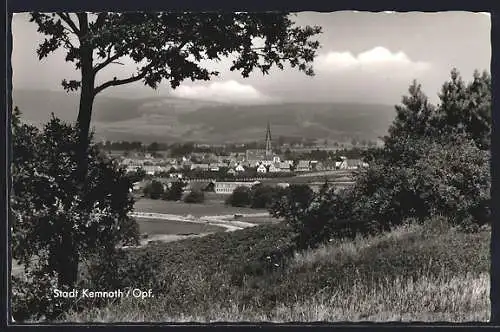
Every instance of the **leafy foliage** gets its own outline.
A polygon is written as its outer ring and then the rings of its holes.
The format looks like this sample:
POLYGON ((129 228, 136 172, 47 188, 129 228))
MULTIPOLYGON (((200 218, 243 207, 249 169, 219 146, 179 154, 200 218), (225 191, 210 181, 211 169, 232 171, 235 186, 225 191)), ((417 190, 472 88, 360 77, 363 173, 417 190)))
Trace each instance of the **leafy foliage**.
POLYGON ((154 199, 160 199, 164 194, 164 189, 163 185, 160 181, 154 180, 152 180, 144 189, 144 195, 149 198, 154 199))
MULTIPOLYGON (((12 214, 12 257, 23 265, 28 279, 33 280, 34 294, 51 291, 43 282, 55 282, 46 278, 37 279, 40 274, 55 275, 57 287, 70 286, 69 280, 76 280, 79 263, 94 254, 112 253, 119 244, 137 243, 138 235, 137 223, 127 215, 132 210, 134 202, 130 192, 131 184, 123 169, 107 158, 93 145, 88 147, 89 163, 86 191, 82 191, 75 176, 78 161, 75 150, 78 138, 75 128, 53 117, 41 131, 31 125, 21 124, 18 113, 13 115, 12 136, 13 141, 11 210, 12 214)), ((39 314, 54 307, 39 303, 32 303, 34 308, 39 308, 43 312, 31 312, 39 314)), ((32 301, 41 301, 42 297, 31 297, 32 301)))
POLYGON ((275 216, 284 217, 297 234, 298 246, 315 246, 332 238, 386 231, 410 218, 417 222, 441 216, 451 224, 469 230, 477 230, 479 226, 489 222, 490 182, 488 140, 491 127, 491 106, 490 77, 485 73, 481 76, 476 72, 472 83, 467 85, 460 80, 457 70, 452 70, 452 81, 444 84, 441 96, 442 104, 436 107, 429 103, 419 84, 413 82, 409 89, 409 95, 404 97, 401 105, 396 106, 396 116, 384 141, 384 147, 371 149, 364 154, 371 167, 357 174, 354 188, 339 192, 325 187, 306 204, 297 204, 292 197, 286 196, 271 209, 275 216))
POLYGON ((235 188, 233 192, 226 200, 226 204, 230 205, 234 207, 246 207, 251 205, 252 203, 252 194, 251 189, 245 186, 240 186, 236 188, 235 188))
POLYGON ((485 71, 481 75, 478 70, 474 72, 472 81, 468 83, 464 83, 458 71, 454 68, 451 73, 451 80, 444 84, 439 96, 441 103, 438 110, 438 124, 443 131, 451 135, 458 134, 465 134, 475 141, 476 145, 483 150, 488 150, 490 146, 490 138, 492 121, 491 118, 491 75, 485 71))
MULTIPOLYGON (((311 41, 310 38, 321 32, 321 28, 316 26, 297 27, 289 18, 287 13, 93 13, 55 13, 47 14, 33 12, 30 20, 38 25, 38 31, 49 37, 38 46, 37 53, 40 60, 62 47, 66 52, 66 61, 73 62, 76 69, 81 69, 84 64, 82 59, 88 50, 95 54, 90 74, 93 78, 101 70, 125 57, 129 57, 135 62, 142 65, 128 78, 110 80, 96 87, 93 94, 97 94, 106 88, 142 80, 145 85, 155 88, 164 80, 168 81, 173 89, 186 79, 199 80, 209 80, 211 76, 219 75, 217 71, 210 71, 199 64, 204 60, 217 60, 232 54, 236 55, 230 69, 240 71, 244 78, 256 69, 267 75, 273 66, 283 69, 286 62, 309 75, 314 75, 311 65, 319 45, 319 41, 311 41), (259 46, 255 45, 255 38, 262 40, 259 46)), ((63 80, 63 87, 67 90, 75 90, 81 87, 82 81, 74 80, 69 81, 63 80)))
POLYGON ((203 191, 199 190, 193 190, 184 198, 184 202, 187 203, 203 203, 205 199, 205 196, 203 191))
POLYGON ((163 200, 177 201, 181 200, 184 192, 184 188, 186 187, 186 183, 182 181, 177 181, 172 183, 170 188, 167 188, 164 193, 162 197, 163 200))
POLYGON ((140 168, 136 171, 127 173, 127 175, 132 183, 138 182, 144 180, 147 174, 145 170, 141 168, 140 168))
POLYGON ((285 194, 285 190, 278 187, 268 185, 258 184, 251 188, 252 200, 250 207, 255 208, 270 208, 274 202, 280 198, 281 196, 285 194))

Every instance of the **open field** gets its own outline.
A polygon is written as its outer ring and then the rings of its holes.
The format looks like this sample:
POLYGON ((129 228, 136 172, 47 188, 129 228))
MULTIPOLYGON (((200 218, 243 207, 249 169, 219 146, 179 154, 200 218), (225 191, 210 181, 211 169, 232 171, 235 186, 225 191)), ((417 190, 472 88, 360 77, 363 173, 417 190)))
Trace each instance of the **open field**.
POLYGON ((236 220, 238 220, 244 222, 246 222, 256 224, 265 224, 276 223, 280 222, 280 220, 272 217, 270 216, 244 216, 236 220))
POLYGON ((196 217, 209 216, 233 214, 251 214, 261 212, 266 212, 266 210, 260 209, 242 208, 226 206, 221 202, 215 201, 208 201, 202 204, 187 204, 183 202, 178 202, 159 200, 154 200, 142 198, 136 202, 134 207, 136 212, 150 212, 172 214, 185 216, 190 215, 196 217))
MULTIPOLYGON (((388 233, 352 240, 333 240, 320 248, 296 252, 293 248, 289 231, 284 224, 258 226, 238 231, 220 233, 168 243, 159 243, 134 251, 138 262, 156 267, 152 279, 155 298, 141 299, 125 298, 101 308, 92 308, 80 313, 71 313, 61 320, 81 322, 178 322, 249 321, 257 322, 326 321, 487 321, 489 317, 489 254, 490 230, 483 230, 478 233, 464 233, 448 228, 433 228, 427 225, 413 225, 399 227, 388 233)), ((130 273, 138 273, 132 265, 130 273)))
POLYGON ((137 224, 138 222, 140 232, 155 235, 164 235, 168 234, 177 235, 198 234, 211 233, 226 230, 222 227, 208 224, 194 223, 172 220, 163 220, 143 218, 136 218, 137 224))

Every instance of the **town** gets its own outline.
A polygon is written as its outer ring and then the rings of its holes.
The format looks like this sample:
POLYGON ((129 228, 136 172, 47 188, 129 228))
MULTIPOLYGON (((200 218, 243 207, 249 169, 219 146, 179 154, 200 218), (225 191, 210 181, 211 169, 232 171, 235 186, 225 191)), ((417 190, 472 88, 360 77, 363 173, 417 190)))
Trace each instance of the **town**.
MULTIPOLYGON (((246 148, 245 144, 234 145, 186 144, 183 149, 159 150, 161 144, 153 143, 148 146, 141 144, 129 144, 122 142, 101 142, 101 146, 107 149, 108 153, 124 167, 129 174, 136 174, 139 181, 134 181, 134 191, 140 191, 153 180, 163 183, 166 189, 172 182, 180 180, 189 183, 205 183, 204 189, 220 194, 230 194, 239 186, 254 186, 257 182, 285 186, 293 184, 309 184, 314 191, 326 180, 338 179, 342 174, 341 181, 330 181, 341 186, 351 184, 350 171, 367 168, 369 164, 362 160, 362 152, 373 145, 355 142, 348 147, 344 144, 337 144, 332 146, 295 143, 292 147, 289 143, 273 144, 270 122, 268 122, 265 137, 262 141, 264 148, 246 148), (111 150, 112 145, 128 150, 111 150)), ((250 147, 260 147, 260 142, 256 142, 250 147)), ((188 185, 185 189, 189 190, 193 187, 188 185)))

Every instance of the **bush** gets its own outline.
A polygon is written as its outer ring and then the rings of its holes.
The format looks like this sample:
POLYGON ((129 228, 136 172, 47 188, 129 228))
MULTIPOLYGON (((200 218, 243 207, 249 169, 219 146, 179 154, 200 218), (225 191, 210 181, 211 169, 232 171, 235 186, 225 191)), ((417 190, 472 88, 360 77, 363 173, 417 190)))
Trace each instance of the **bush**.
POLYGON ((138 182, 144 180, 147 174, 142 168, 140 168, 136 171, 135 171, 127 173, 127 175, 132 183, 138 182))
POLYGON ((164 191, 163 184, 160 182, 156 180, 152 180, 144 189, 144 195, 149 198, 152 199, 159 199, 164 196, 164 191))
POLYGON ((171 184, 171 187, 166 190, 165 191, 162 196, 162 199, 165 200, 173 201, 177 201, 181 200, 184 192, 184 187, 187 185, 182 181, 176 181, 171 184))
POLYGON ((13 314, 26 318, 27 314, 34 318, 42 316, 52 317, 69 308, 57 301, 51 293, 54 287, 60 288, 76 286, 80 263, 94 255, 103 255, 113 252, 118 245, 138 243, 138 228, 134 219, 127 215, 132 210, 134 202, 130 191, 132 184, 121 167, 104 156, 90 138, 91 144, 88 148, 88 171, 85 185, 79 182, 76 175, 79 161, 76 153, 79 143, 77 130, 73 126, 65 124, 54 117, 45 125, 42 131, 32 126, 20 123, 18 111, 13 114, 13 126, 12 130, 13 148, 11 209, 12 215, 12 257, 24 267, 26 280, 17 282, 16 286, 24 287, 13 295, 13 314))
POLYGON ((444 83, 440 98, 442 102, 437 108, 430 103, 416 81, 409 88, 409 96, 403 96, 402 105, 396 105, 396 116, 389 130, 389 135, 384 138, 384 147, 367 151, 364 155, 370 163, 370 168, 357 174, 355 187, 338 194, 333 190, 324 190, 312 200, 309 206, 303 202, 295 202, 292 196, 285 196, 270 209, 274 216, 284 217, 297 233, 297 241, 300 246, 316 245, 332 236, 353 236, 357 233, 370 233, 387 230, 409 218, 419 222, 441 216, 453 225, 469 231, 476 230, 482 225, 489 222, 490 182, 488 141, 491 127, 491 105, 490 78, 488 74, 474 74, 474 81, 466 87, 454 69, 451 82, 444 83))
POLYGON ((231 195, 226 199, 226 204, 235 207, 246 207, 251 205, 252 203, 252 194, 251 189, 245 186, 240 186, 236 188, 235 189, 231 195))
POLYGON ((456 137, 450 139, 446 142, 430 142, 426 139, 422 139, 418 144, 426 147, 412 165, 408 165, 404 167, 387 164, 375 164, 364 174, 359 177, 355 188, 356 198, 355 208, 358 217, 375 220, 385 228, 400 224, 406 218, 412 217, 420 221, 438 215, 442 215, 454 225, 460 225, 468 227, 474 224, 481 225, 489 222, 489 192, 490 188, 489 159, 489 153, 478 148, 472 140, 456 137))
POLYGON ((204 192, 202 191, 197 190, 193 190, 184 198, 184 202, 187 203, 203 203, 205 199, 204 192))
POLYGON ((251 206, 253 208, 270 208, 274 203, 274 202, 280 198, 280 196, 284 194, 284 190, 278 187, 273 187, 268 185, 258 184, 251 188, 252 199, 251 206))

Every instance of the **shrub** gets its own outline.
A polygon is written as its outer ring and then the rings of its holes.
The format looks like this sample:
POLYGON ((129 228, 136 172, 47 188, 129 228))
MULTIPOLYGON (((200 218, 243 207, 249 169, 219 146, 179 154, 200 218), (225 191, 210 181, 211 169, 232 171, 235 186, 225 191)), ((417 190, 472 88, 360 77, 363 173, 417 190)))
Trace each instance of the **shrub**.
POLYGON ((151 199, 159 199, 164 196, 164 191, 163 184, 157 180, 153 180, 144 188, 144 192, 145 196, 151 199))
POLYGON ((102 255, 113 252, 119 244, 136 244, 138 240, 138 228, 134 219, 127 215, 132 210, 134 202, 130 190, 132 186, 123 169, 103 155, 95 144, 91 144, 88 149, 88 172, 86 182, 84 186, 77 180, 76 173, 79 160, 76 153, 79 142, 77 131, 73 126, 65 124, 54 117, 47 123, 41 131, 32 126, 20 123, 19 112, 13 114, 13 126, 12 130, 13 148, 11 209, 12 215, 12 257, 24 266, 26 281, 16 283, 31 292, 20 291, 12 298, 14 316, 19 315, 25 318, 26 308, 22 303, 31 303, 29 315, 35 318, 42 316, 51 317, 69 308, 59 304, 51 294, 53 287, 61 288, 74 286, 77 282, 80 263, 93 255, 102 255), (55 303, 46 303, 52 299, 55 303))
POLYGON ((452 225, 457 225, 466 230, 477 230, 479 226, 489 222, 490 185, 488 141, 491 124, 491 108, 490 77, 485 73, 481 76, 476 72, 472 83, 465 86, 455 69, 452 73, 452 81, 444 84, 440 97, 442 104, 438 107, 431 105, 416 81, 409 87, 409 96, 403 96, 402 105, 396 105, 396 116, 389 130, 389 135, 384 138, 384 147, 367 151, 365 155, 370 163, 370 168, 358 174, 354 188, 347 190, 341 195, 325 190, 314 199, 308 207, 288 196, 283 198, 272 207, 271 211, 275 216, 284 217, 297 233, 298 244, 302 246, 313 245, 326 240, 330 236, 353 236, 356 232, 366 233, 387 230, 409 218, 419 222, 438 216, 444 217, 452 225))
POLYGON ((283 190, 281 188, 269 186, 270 185, 257 184, 251 188, 252 199, 251 206, 253 208, 270 208, 274 202, 280 198, 280 196, 284 194, 283 190))
POLYGON ((166 190, 165 191, 162 196, 162 199, 165 200, 173 201, 177 201, 181 200, 184 192, 184 187, 187 185, 182 181, 176 181, 171 184, 171 187, 166 190))
POLYGON ((229 205, 236 207, 246 207, 251 205, 252 203, 252 194, 251 189, 245 186, 240 186, 236 188, 235 189, 231 195, 226 199, 226 204, 229 205))
POLYGON ((136 171, 135 171, 127 173, 127 175, 132 183, 138 182, 144 180, 147 174, 142 168, 140 168, 136 171))
POLYGON ((203 203, 205 199, 204 192, 202 191, 197 190, 193 190, 184 198, 184 202, 187 203, 203 203))
POLYGON ((356 199, 355 207, 358 217, 366 218, 375 220, 385 228, 399 224, 406 218, 412 217, 420 221, 436 215, 442 215, 454 225, 469 225, 476 224, 481 225, 489 222, 489 191, 490 185, 489 162, 489 153, 478 148, 471 139, 456 137, 443 142, 430 142, 426 139, 422 139, 418 144, 427 146, 412 165, 408 165, 404 167, 387 164, 373 164, 370 169, 359 177, 355 187, 356 199))

